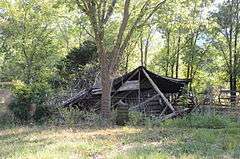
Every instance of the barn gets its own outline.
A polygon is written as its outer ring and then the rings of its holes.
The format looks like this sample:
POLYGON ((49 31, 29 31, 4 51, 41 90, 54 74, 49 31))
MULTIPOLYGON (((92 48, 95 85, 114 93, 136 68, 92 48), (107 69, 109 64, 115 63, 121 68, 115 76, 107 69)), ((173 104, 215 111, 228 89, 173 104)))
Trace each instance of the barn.
MULTIPOLYGON (((112 102, 112 109, 117 109, 121 112, 138 111, 150 116, 156 116, 163 119, 170 118, 182 113, 190 110, 190 108, 182 108, 177 105, 177 101, 182 94, 183 90, 187 88, 188 84, 191 80, 187 79, 180 79, 165 77, 156 74, 148 70, 145 67, 141 66, 128 73, 116 78, 113 80, 111 96, 112 102)), ((100 80, 96 80, 93 86, 87 90, 82 91, 72 98, 71 98, 63 103, 63 107, 77 107, 82 110, 93 110, 99 113, 100 109, 100 103, 102 87, 100 80)))

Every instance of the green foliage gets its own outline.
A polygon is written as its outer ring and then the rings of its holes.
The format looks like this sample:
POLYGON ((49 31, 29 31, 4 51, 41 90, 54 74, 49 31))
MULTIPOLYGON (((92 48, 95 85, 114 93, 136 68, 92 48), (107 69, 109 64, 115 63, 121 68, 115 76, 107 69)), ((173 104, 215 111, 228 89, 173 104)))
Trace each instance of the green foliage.
POLYGON ((59 88, 63 87, 64 88, 69 87, 73 89, 83 89, 92 85, 94 81, 96 75, 99 70, 99 66, 97 56, 97 51, 95 43, 87 40, 83 42, 79 48, 74 48, 56 65, 57 69, 55 74, 50 80, 50 82, 54 88, 59 88))
POLYGON ((130 112, 129 113, 129 120, 128 124, 134 126, 138 126, 143 124, 143 120, 144 116, 143 114, 139 112, 132 111, 130 112))
POLYGON ((70 76, 74 74, 79 74, 80 71, 81 73, 83 69, 86 65, 87 64, 96 62, 97 58, 97 51, 95 43, 91 41, 84 41, 82 45, 78 48, 73 48, 61 62, 57 64, 57 68, 59 71, 60 75, 65 76, 70 76))
MULTIPOLYGON (((18 118, 22 122, 26 122, 32 118, 30 117, 32 117, 30 113, 31 105, 35 104, 33 105, 37 107, 35 111, 34 117, 35 121, 39 121, 43 118, 46 118, 49 114, 50 113, 47 107, 43 105, 44 101, 46 101, 47 96, 50 92, 50 87, 46 84, 42 83, 38 83, 30 85, 27 85, 21 82, 18 81, 13 85, 12 90, 14 94, 14 100, 10 103, 9 108, 12 111, 16 118, 18 118)), ((35 108, 33 108, 31 109, 35 109, 35 108)))
POLYGON ((147 129, 158 126, 161 126, 161 122, 162 123, 160 119, 155 117, 156 116, 147 116, 142 113, 134 111, 130 111, 132 112, 129 112, 129 120, 127 124, 127 125, 134 126, 145 126, 147 129))
POLYGON ((82 45, 78 48, 73 48, 66 57, 65 60, 67 64, 66 69, 70 72, 74 72, 78 70, 79 65, 83 66, 87 64, 97 60, 97 51, 96 44, 94 42, 90 41, 84 41, 82 45))
POLYGON ((189 106, 188 105, 188 96, 189 96, 188 92, 186 88, 185 87, 182 91, 182 93, 179 99, 178 105, 185 107, 189 106))
POLYGON ((55 9, 51 8, 54 3, 48 3, 45 1, 42 2, 33 0, 26 3, 23 1, 16 1, 14 4, 8 1, 4 1, 1 9, 5 11, 1 13, 1 19, 7 24, 3 26, 1 31, 3 36, 2 49, 0 51, 3 55, 4 61, 2 65, 1 76, 2 80, 10 81, 13 80, 20 80, 26 83, 30 83, 38 81, 46 81, 46 78, 50 78, 49 77, 53 71, 52 68, 59 57, 58 52, 58 44, 54 37, 54 31, 52 26, 55 22, 56 15, 55 9))
POLYGON ((23 122, 24 121, 26 121, 30 119, 29 109, 31 102, 32 99, 31 94, 31 89, 22 83, 18 83, 13 87, 13 91, 15 95, 15 99, 10 103, 9 108, 14 114, 15 116, 23 122))

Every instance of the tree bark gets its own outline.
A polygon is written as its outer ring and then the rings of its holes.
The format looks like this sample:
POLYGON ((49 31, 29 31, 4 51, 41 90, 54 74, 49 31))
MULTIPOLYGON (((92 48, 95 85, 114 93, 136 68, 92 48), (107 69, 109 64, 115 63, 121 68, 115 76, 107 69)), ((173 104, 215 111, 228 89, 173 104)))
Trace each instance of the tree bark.
POLYGON ((130 54, 126 54, 126 58, 125 67, 125 73, 128 73, 128 69, 129 59, 130 54))
POLYGON ((107 64, 103 64, 101 68, 101 74, 102 72, 101 77, 102 90, 101 103, 101 112, 103 117, 107 119, 108 118, 111 116, 111 108, 110 110, 111 103, 111 99, 112 83, 111 76, 107 66, 105 65, 107 64))
POLYGON ((180 53, 180 48, 181 38, 179 33, 178 38, 177 49, 176 62, 175 72, 176 76, 174 77, 178 78, 179 74, 179 67, 180 53))
POLYGON ((144 59, 143 53, 144 55, 143 46, 143 35, 141 35, 140 40, 140 45, 141 59, 141 66, 144 66, 144 60, 143 57, 144 59))
POLYGON ((170 32, 171 31, 167 30, 167 59, 166 63, 167 61, 166 65, 166 69, 165 76, 168 76, 169 63, 170 49, 170 32))

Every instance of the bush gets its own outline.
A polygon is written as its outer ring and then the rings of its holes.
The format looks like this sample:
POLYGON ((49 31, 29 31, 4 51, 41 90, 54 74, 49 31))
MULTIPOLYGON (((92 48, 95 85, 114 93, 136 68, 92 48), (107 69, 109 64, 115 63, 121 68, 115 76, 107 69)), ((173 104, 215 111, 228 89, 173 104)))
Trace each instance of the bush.
POLYGON ((143 123, 144 119, 143 121, 144 115, 142 113, 133 111, 131 112, 129 112, 129 120, 128 125, 134 126, 138 126, 143 125, 143 123))
POLYGON ((5 112, 0 114, 0 122, 1 128, 7 127, 10 128, 8 127, 13 127, 18 124, 19 124, 18 120, 15 118, 14 114, 8 111, 5 112))
POLYGON ((48 85, 44 83, 38 83, 30 85, 27 85, 21 82, 18 81, 13 84, 12 91, 14 95, 14 100, 10 103, 9 108, 13 113, 15 117, 21 121, 23 123, 27 122, 31 119, 38 122, 39 121, 43 119, 41 118, 47 117, 45 116, 50 113, 47 107, 43 105, 43 104, 47 97, 47 94, 49 94, 50 87, 48 87, 48 85))

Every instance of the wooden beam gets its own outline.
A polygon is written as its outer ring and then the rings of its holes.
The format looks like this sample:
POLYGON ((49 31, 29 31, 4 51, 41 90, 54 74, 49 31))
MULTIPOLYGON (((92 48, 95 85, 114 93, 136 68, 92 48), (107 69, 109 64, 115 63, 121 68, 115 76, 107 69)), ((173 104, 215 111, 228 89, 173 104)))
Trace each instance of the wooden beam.
POLYGON ((148 99, 136 106, 129 108, 132 109, 140 107, 145 104, 151 101, 160 95, 158 94, 157 94, 152 97, 148 99))
POLYGON ((142 68, 143 72, 148 79, 151 84, 153 87, 161 97, 167 106, 174 112, 176 112, 172 105, 171 104, 168 100, 160 90, 158 87, 148 74, 144 69, 143 70, 142 68))
POLYGON ((127 79, 124 83, 127 81, 128 81, 134 77, 139 71, 139 69, 137 69, 131 76, 127 78, 127 79))
MULTIPOLYGON (((128 93, 123 96, 120 100, 123 100, 124 99, 134 91, 129 91, 128 93)), ((115 107, 118 102, 117 102, 111 107, 115 107)), ((115 98, 113 97, 112 97, 110 98, 115 98)))
POLYGON ((138 81, 139 85, 138 92, 138 104, 142 103, 141 102, 141 92, 140 88, 141 90, 140 83, 141 79, 140 74, 140 70, 138 73, 138 81))
POLYGON ((164 114, 167 109, 167 105, 163 110, 159 116, 160 117, 164 114))
POLYGON ((174 112, 170 114, 160 117, 161 120, 163 121, 177 116, 190 110, 188 109, 190 108, 186 108, 182 110, 181 110, 178 112, 174 112))

